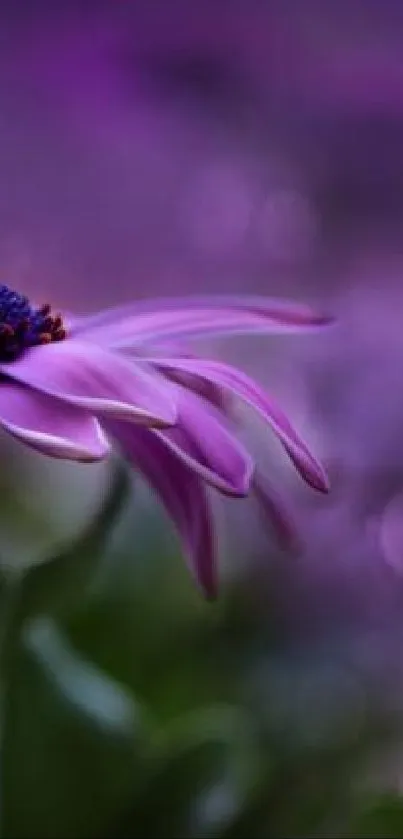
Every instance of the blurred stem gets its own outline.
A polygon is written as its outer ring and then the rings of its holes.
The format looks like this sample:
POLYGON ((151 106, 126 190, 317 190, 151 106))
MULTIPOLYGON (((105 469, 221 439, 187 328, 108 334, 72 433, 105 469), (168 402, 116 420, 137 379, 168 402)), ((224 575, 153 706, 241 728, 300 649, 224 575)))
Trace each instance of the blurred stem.
POLYGON ((5 835, 4 802, 5 754, 5 732, 7 719, 8 699, 16 643, 19 633, 22 613, 21 611, 24 571, 20 569, 11 569, 4 576, 1 594, 0 629, 0 837, 4 839, 5 835))
POLYGON ((54 609, 68 608, 67 604, 76 602, 76 593, 81 591, 92 579, 97 567, 97 557, 118 517, 130 490, 130 473, 122 459, 116 459, 111 477, 110 489, 96 515, 73 543, 69 544, 57 554, 41 564, 7 569, 0 579, 0 839, 5 839, 7 823, 5 788, 10 782, 7 773, 7 763, 9 751, 7 725, 14 681, 15 668, 18 664, 19 637, 22 626, 34 615, 52 614, 54 609), (82 561, 86 555, 88 561, 82 561))

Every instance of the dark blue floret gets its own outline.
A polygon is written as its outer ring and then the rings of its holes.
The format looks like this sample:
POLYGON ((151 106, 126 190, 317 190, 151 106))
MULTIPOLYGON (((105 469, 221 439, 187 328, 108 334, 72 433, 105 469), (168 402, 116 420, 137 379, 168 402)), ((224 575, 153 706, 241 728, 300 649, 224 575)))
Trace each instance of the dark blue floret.
POLYGON ((28 298, 12 290, 7 285, 0 285, 0 362, 13 361, 27 349, 34 346, 62 340, 67 336, 64 328, 61 315, 52 315, 50 305, 46 304, 38 308, 32 306, 28 298))

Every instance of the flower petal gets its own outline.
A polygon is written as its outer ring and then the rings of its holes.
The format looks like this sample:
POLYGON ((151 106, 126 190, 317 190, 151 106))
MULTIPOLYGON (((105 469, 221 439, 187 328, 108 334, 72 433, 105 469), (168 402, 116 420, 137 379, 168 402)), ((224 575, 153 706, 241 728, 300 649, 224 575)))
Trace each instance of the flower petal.
POLYGON ((73 335, 80 335, 84 338, 111 348, 127 349, 150 342, 157 343, 166 339, 175 340, 179 338, 231 333, 258 333, 293 332, 327 325, 333 321, 329 316, 318 312, 303 304, 261 297, 245 296, 212 296, 204 297, 173 298, 118 308, 82 319, 73 326, 73 335))
POLYGON ((127 457, 142 473, 160 499, 179 534, 190 570, 206 596, 210 598, 215 597, 217 589, 214 535, 212 517, 205 488, 197 475, 187 468, 152 431, 123 423, 108 422, 108 428, 121 445, 127 457))
POLYGON ((100 347, 75 340, 67 340, 62 342, 32 348, 14 362, 0 365, 0 371, 6 376, 27 384, 31 387, 97 414, 113 416, 138 423, 163 427, 175 421, 176 412, 171 389, 155 371, 148 372, 145 365, 136 364, 100 347))
POLYGON ((176 400, 178 412, 176 425, 168 429, 152 431, 156 436, 192 469, 198 473, 203 479, 224 494, 239 497, 243 497, 248 494, 254 464, 249 454, 233 434, 228 431, 224 424, 224 418, 203 400, 181 387, 177 385, 176 400))
POLYGON ((111 448, 96 418, 87 412, 15 383, 2 382, 0 388, 0 425, 13 436, 35 449, 52 457, 85 462, 97 461, 106 457, 111 448))
POLYGON ((287 504, 277 491, 268 483, 267 479, 260 474, 255 473, 252 485, 252 490, 260 511, 265 521, 272 527, 280 545, 289 550, 298 550, 300 547, 300 541, 299 534, 292 515, 287 504))
POLYGON ((319 491, 325 492, 329 491, 329 483, 323 468, 310 452, 306 445, 299 436, 278 404, 256 382, 243 372, 229 365, 222 362, 200 359, 181 358, 171 359, 154 359, 153 363, 160 369, 175 376, 176 371, 184 372, 222 387, 235 394, 253 407, 270 425, 282 444, 297 469, 306 482, 319 491))

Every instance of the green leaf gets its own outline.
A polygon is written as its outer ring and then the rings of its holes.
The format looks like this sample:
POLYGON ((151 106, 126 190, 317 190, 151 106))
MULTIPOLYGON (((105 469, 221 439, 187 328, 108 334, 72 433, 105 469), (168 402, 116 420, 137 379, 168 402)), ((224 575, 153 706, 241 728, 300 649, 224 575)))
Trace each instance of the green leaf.
POLYGON ((164 734, 166 738, 161 742, 159 758, 156 762, 154 772, 141 799, 133 802, 132 808, 121 823, 112 828, 113 835, 120 838, 157 836, 161 839, 179 839, 187 837, 216 837, 224 834, 243 809, 254 792, 260 769, 253 725, 247 715, 237 709, 217 707, 181 718, 174 728, 164 734))
POLYGON ((116 819, 126 806, 148 770, 150 734, 148 720, 142 708, 131 693, 78 654, 51 620, 36 620, 25 629, 22 645, 16 647, 12 665, 9 669, 10 681, 6 696, 5 716, 6 724, 3 745, 3 835, 9 837, 70 837, 74 838, 102 836, 106 825, 116 819))
POLYGON ((352 819, 346 830, 347 835, 353 837, 368 837, 368 839, 375 839, 375 837, 381 837, 384 839, 400 839, 403 835, 403 797, 391 793, 378 796, 371 800, 366 800, 366 806, 361 802, 361 812, 352 819))

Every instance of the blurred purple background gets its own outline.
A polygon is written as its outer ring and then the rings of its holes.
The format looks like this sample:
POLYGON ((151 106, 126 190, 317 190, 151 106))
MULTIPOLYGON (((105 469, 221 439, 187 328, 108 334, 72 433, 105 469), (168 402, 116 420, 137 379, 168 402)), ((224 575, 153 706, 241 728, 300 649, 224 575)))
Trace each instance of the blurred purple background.
POLYGON ((381 271, 383 287, 399 284, 399 243, 402 212, 402 129, 403 63, 400 39, 403 10, 398 2, 259 2, 128 2, 60 3, 32 2, 23 10, 10 3, 2 5, 1 50, 1 257, 5 272, 39 293, 55 294, 67 306, 92 308, 138 295, 180 290, 240 288, 344 302, 342 289, 379 285, 381 271), (375 255, 379 267, 367 276, 375 255))
MULTIPOLYGON (((292 498, 304 545, 301 556, 266 562, 266 549, 256 528, 254 558, 242 572, 263 612, 274 608, 281 632, 299 641, 358 632, 354 667, 370 671, 394 687, 393 699, 401 706, 403 607, 403 6, 398 0, 333 2, 305 0, 194 1, 110 0, 106 2, 3 4, 0 16, 0 265, 2 281, 68 310, 88 311, 140 297, 182 293, 236 291, 293 297, 333 311, 339 323, 321 336, 220 343, 219 350, 240 360, 274 391, 329 470, 333 493, 324 499, 311 495, 279 458, 273 461, 261 435, 256 437, 258 456, 273 476, 280 476, 292 498)), ((241 539, 242 518, 232 532, 241 539)))

